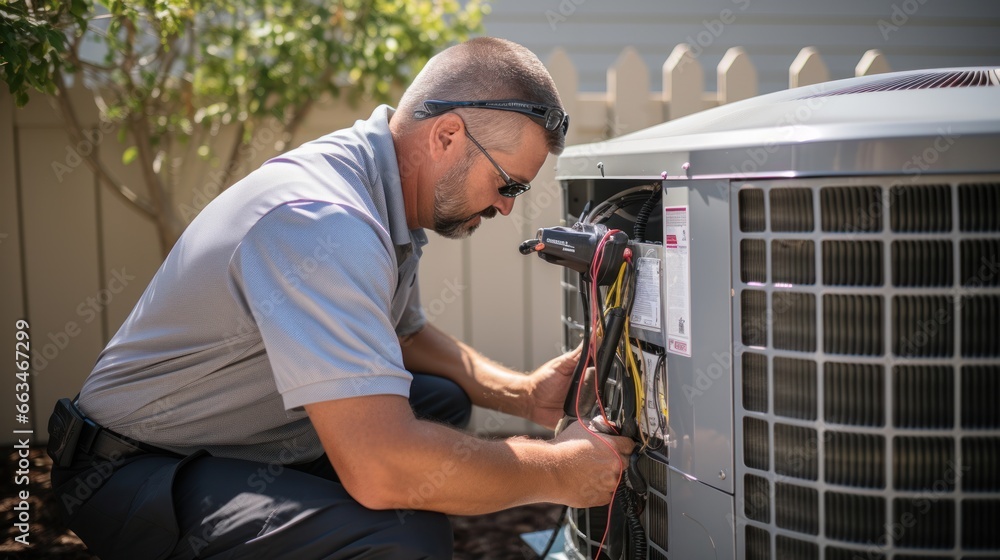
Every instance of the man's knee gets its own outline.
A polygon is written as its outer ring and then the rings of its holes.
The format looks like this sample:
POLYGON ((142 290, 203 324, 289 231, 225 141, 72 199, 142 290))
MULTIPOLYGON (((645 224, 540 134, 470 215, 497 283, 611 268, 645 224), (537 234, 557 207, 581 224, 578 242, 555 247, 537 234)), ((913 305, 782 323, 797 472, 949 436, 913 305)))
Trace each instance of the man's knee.
POLYGON ((399 525, 392 529, 387 531, 386 539, 393 543, 394 550, 391 558, 410 559, 420 559, 447 560, 452 558, 453 542, 453 531, 448 517, 440 513, 424 511, 411 511, 399 517, 399 525))
POLYGON ((443 396, 446 407, 445 421, 457 427, 462 428, 467 427, 471 418, 472 406, 471 399, 459 385, 449 381, 448 389, 443 396))
POLYGON ((471 418, 472 406, 470 398, 458 384, 446 378, 426 374, 416 373, 411 388, 411 404, 417 417, 446 423, 461 428, 466 428, 471 418))

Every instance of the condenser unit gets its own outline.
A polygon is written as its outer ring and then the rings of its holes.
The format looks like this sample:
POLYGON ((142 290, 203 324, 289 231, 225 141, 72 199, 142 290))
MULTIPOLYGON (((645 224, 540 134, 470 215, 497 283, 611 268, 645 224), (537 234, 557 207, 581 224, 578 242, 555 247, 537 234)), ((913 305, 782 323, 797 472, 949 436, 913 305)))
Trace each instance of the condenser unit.
MULTIPOLYGON (((571 147, 557 160, 567 227, 604 201, 603 224, 631 234, 642 196, 622 197, 622 193, 663 193, 641 239, 631 239, 632 253, 647 269, 637 280, 642 309, 631 314, 633 348, 644 361, 647 432, 661 432, 639 461, 649 489, 641 517, 649 559, 796 559, 800 560, 974 558, 1000 558, 1000 78, 996 69, 970 68, 883 74, 782 91, 706 111, 608 141, 571 147)), ((569 556, 608 559, 609 543, 601 550, 608 509, 569 510, 565 534, 569 556)), ((578 293, 579 274, 566 270, 564 319, 567 347, 579 342, 583 319, 578 293)))

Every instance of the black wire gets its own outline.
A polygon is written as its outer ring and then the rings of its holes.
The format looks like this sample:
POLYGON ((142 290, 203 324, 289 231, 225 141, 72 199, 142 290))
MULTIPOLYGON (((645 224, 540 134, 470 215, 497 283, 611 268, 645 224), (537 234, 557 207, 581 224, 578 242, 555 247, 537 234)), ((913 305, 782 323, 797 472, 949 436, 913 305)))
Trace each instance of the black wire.
MULTIPOLYGON (((597 314, 596 321, 600 326, 602 335, 606 334, 605 310, 604 305, 604 299, 606 296, 606 290, 603 294, 599 286, 596 291, 597 293, 596 305, 597 309, 597 314)), ((596 279, 594 279, 595 283, 596 279)))
POLYGON ((623 306, 625 309, 627 315, 631 315, 634 302, 636 277, 634 264, 626 260, 626 275, 623 282, 624 283, 623 294, 623 306))
POLYGON ((639 518, 639 496, 633 491, 625 485, 623 480, 619 489, 622 493, 626 522, 630 538, 630 552, 629 556, 634 560, 645 560, 647 551, 647 541, 644 529, 639 518))
MULTIPOLYGON (((577 380, 577 384, 584 383, 585 376, 586 358, 589 352, 591 332, 589 300, 589 288, 588 283, 584 279, 584 274, 579 274, 579 293, 581 298, 583 318, 583 335, 581 353, 581 357, 576 366, 573 379, 577 380)), ((569 416, 575 416, 577 389, 575 386, 571 386, 564 402, 564 412, 569 416), (571 402, 574 406, 572 407, 568 406, 571 402)))
POLYGON ((665 354, 660 354, 654 369, 653 387, 654 391, 654 407, 656 411, 658 429, 662 432, 661 443, 656 449, 660 448, 665 444, 666 432, 669 427, 666 420, 663 415, 659 400, 655 398, 658 396, 666 396, 666 391, 662 384, 665 377, 662 373, 665 365, 665 354), (659 379, 660 383, 656 383, 659 379))
POLYGON ((589 217, 587 223, 597 224, 606 222, 619 211, 632 205, 646 201, 648 198, 647 191, 635 192, 609 199, 599 204, 594 210, 597 210, 601 204, 608 203, 606 207, 602 209, 600 213, 589 217), (598 220, 596 219, 603 215, 602 219, 598 220))
POLYGON ((658 186, 652 193, 644 203, 637 215, 633 230, 633 240, 644 243, 646 226, 655 204, 660 196, 661 190, 658 186))
POLYGON ((569 506, 563 506, 562 512, 560 513, 559 518, 551 536, 550 537, 542 553, 537 557, 541 560, 544 560, 550 552, 558 536, 560 528, 562 527, 563 521, 568 511, 569 506))

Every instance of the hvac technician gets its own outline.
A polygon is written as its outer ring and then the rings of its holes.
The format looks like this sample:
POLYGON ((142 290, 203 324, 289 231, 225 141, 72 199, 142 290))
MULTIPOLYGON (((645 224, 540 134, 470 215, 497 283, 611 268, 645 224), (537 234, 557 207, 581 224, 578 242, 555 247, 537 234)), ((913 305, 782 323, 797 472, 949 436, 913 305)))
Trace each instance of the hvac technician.
MULTIPOLYGON (((467 424, 471 403, 524 417, 551 427, 558 422, 577 355, 566 353, 526 376, 506 369, 426 323, 419 306, 417 267, 427 227, 451 239, 470 235, 483 219, 508 214, 550 153, 562 151, 568 121, 550 76, 534 55, 511 42, 483 37, 448 49, 432 59, 401 98, 397 111, 381 105, 371 117, 270 160, 209 204, 183 233, 132 312, 101 355, 74 405, 66 398, 49 421, 54 485, 73 529, 100 558, 451 558, 452 532, 445 514, 477 514, 544 500, 584 508, 608 503, 619 476, 619 455, 576 424, 548 442, 523 438, 487 442, 453 428, 467 424)), ((632 446, 630 439, 607 438, 626 457, 632 446)))

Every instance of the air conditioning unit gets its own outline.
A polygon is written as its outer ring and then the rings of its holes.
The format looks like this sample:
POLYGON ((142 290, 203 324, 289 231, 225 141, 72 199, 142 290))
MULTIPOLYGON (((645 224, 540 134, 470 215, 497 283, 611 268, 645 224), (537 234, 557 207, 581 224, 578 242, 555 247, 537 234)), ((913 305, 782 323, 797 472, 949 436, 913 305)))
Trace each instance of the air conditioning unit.
MULTIPOLYGON (((642 238, 629 241, 639 271, 631 322, 633 351, 643 360, 646 431, 653 439, 638 464, 649 488, 641 516, 647 559, 791 559, 800 560, 1000 558, 1000 76, 996 69, 970 68, 883 74, 779 92, 720 107, 608 141, 571 147, 559 158, 557 176, 563 189, 566 226, 578 222, 585 208, 604 203, 599 220, 630 235, 643 200, 659 188, 663 191, 642 238)), ((609 509, 569 510, 565 534, 570 558, 608 558, 614 544, 604 537, 609 509)), ((584 328, 577 273, 566 270, 565 344, 575 346, 584 328)))

